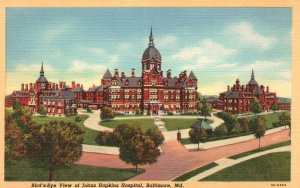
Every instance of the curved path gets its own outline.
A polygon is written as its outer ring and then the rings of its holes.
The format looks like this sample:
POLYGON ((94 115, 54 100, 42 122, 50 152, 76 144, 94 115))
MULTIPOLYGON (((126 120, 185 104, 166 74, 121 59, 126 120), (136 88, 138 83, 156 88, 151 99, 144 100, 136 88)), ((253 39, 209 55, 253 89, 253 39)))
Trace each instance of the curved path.
POLYGON ((186 181, 196 181, 200 180, 217 172, 224 169, 242 162, 258 157, 265 155, 270 153, 283 152, 291 151, 291 146, 283 146, 285 147, 276 148, 260 152, 247 156, 237 159, 223 158, 216 161, 213 161, 219 165, 194 176, 186 181))
MULTIPOLYGON (((176 141, 167 141, 162 145, 162 149, 164 152, 158 159, 157 163, 150 165, 140 166, 145 169, 145 173, 138 175, 129 180, 171 180, 187 172, 205 165, 217 160, 224 158, 244 152, 258 148, 258 139, 252 139, 252 140, 210 149, 196 152, 190 152, 184 148, 181 144, 176 141)), ((121 161, 117 155, 109 155, 105 154, 93 153, 84 152, 81 158, 77 163, 83 165, 103 167, 114 168, 133 168, 133 166, 126 164, 122 161, 121 161)), ((266 136, 261 139, 261 147, 289 140, 289 130, 283 130, 266 136)))
MULTIPOLYGON (((92 112, 94 113, 83 113, 86 111, 78 111, 80 115, 81 114, 87 115, 90 117, 89 118, 85 120, 84 125, 85 126, 90 129, 98 131, 113 131, 113 129, 103 126, 99 125, 100 117, 100 110, 96 110, 92 112)), ((209 125, 214 129, 215 128, 223 123, 224 121, 213 114, 212 116, 209 116, 206 118, 213 121, 213 123, 209 125)), ((204 118, 204 116, 159 116, 163 119, 165 118, 168 119, 175 119, 173 120, 179 119, 186 118, 184 119, 189 119, 204 118)), ((177 138, 177 130, 173 131, 167 131, 163 132, 166 141, 171 140, 176 140, 177 138)), ((118 117, 114 118, 117 120, 136 119, 153 119, 157 116, 130 116, 132 117, 126 116, 128 117, 118 117)), ((180 130, 181 134, 181 138, 188 138, 189 134, 188 133, 190 129, 182 129, 184 130, 180 130)))

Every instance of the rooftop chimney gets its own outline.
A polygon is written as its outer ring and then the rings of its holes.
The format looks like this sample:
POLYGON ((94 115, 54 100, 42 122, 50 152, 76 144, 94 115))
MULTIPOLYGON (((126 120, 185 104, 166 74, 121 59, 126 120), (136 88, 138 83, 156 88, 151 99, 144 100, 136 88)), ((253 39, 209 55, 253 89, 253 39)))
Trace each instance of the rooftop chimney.
POLYGON ((72 81, 72 89, 76 88, 75 87, 75 81, 72 81))
POLYGON ((228 84, 227 89, 228 92, 230 90, 230 86, 228 84))
POLYGON ((21 86, 21 91, 24 91, 24 83, 22 83, 21 86))
POLYGON ((25 85, 25 90, 28 91, 28 84, 25 85))
POLYGON ((171 70, 170 68, 167 72, 167 78, 171 78, 171 70))
POLYGON ((133 68, 132 70, 131 77, 135 77, 135 69, 133 68))
POLYGON ((121 72, 121 77, 122 79, 125 78, 125 73, 123 72, 121 72))
POLYGON ((56 90, 60 89, 59 88, 57 83, 55 86, 56 86, 55 89, 56 90))
POLYGON ((267 86, 267 92, 269 92, 269 86, 267 86))
POLYGON ((115 69, 115 73, 114 76, 118 78, 119 76, 119 74, 118 69, 115 69))

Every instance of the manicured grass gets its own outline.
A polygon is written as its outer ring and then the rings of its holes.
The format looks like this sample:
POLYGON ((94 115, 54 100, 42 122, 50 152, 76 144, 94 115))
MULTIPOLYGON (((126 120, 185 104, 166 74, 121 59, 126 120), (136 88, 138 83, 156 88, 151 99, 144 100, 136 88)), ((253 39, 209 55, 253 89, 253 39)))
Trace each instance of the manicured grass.
POLYGON ((138 125, 144 130, 146 131, 154 127, 154 120, 152 119, 126 119, 122 120, 107 120, 99 122, 99 124, 106 127, 113 128, 113 129, 117 127, 117 126, 121 124, 138 125))
MULTIPOLYGON (((135 169, 117 169, 101 168, 91 167, 74 164, 67 167, 57 169, 55 176, 56 176, 55 180, 58 181, 124 181, 144 172, 144 169, 138 169, 138 173, 135 169)), ((5 181, 48 181, 49 173, 48 169, 43 169, 31 166, 27 160, 21 160, 12 162, 5 164, 5 181)))
POLYGON ((251 155, 255 153, 268 150, 280 147, 287 146, 291 144, 291 141, 289 141, 291 140, 275 144, 269 146, 263 147, 259 149, 252 150, 247 152, 242 153, 229 157, 231 159, 238 159, 246 156, 251 155))
MULTIPOLYGON (((118 125, 123 124, 127 124, 140 125, 143 130, 147 130, 154 127, 154 120, 152 119, 124 119, 122 120, 108 120, 99 122, 100 125, 111 128, 115 129, 118 125)), ((198 118, 190 119, 184 118, 184 117, 181 119, 174 119, 162 118, 162 122, 163 120, 165 123, 165 125, 168 131, 177 130, 178 128, 183 129, 189 129, 191 126, 192 125, 199 120, 198 118)), ((210 120, 206 120, 205 119, 206 123, 210 124, 214 121, 210 120)))
POLYGON ((290 161, 291 157, 290 152, 279 152, 277 153, 273 153, 262 156, 252 159, 243 162, 227 168, 209 176, 199 181, 290 181, 291 165, 290 161))
POLYGON ((185 181, 198 174, 214 167, 218 165, 219 164, 212 162, 214 163, 211 163, 201 167, 189 172, 182 175, 174 179, 173 181, 185 181))
POLYGON ((83 123, 88 117, 88 115, 77 115, 81 117, 82 121, 78 122, 75 122, 75 117, 77 116, 61 117, 57 117, 39 116, 32 116, 32 119, 39 124, 46 124, 51 121, 61 121, 70 122, 74 122, 77 124, 85 131, 84 136, 84 144, 97 145, 96 141, 95 143, 95 138, 96 138, 99 132, 97 131, 86 128, 83 123))
MULTIPOLYGON (((268 129, 273 128, 273 127, 272 123, 279 120, 279 115, 283 112, 277 112, 268 114, 261 115, 257 114, 257 116, 260 116, 265 118, 266 122, 266 128, 268 129)), ((248 117, 244 117, 249 120, 253 118, 255 118, 255 116, 252 116, 248 117)))
MULTIPOLYGON (((162 122, 163 120, 165 123, 165 125, 168 131, 178 130, 178 128, 181 129, 190 129, 193 124, 200 120, 200 118, 189 119, 185 119, 184 117, 180 119, 174 119, 162 118, 162 122)), ((206 119, 208 120, 203 120, 208 124, 210 124, 214 121, 206 119)))

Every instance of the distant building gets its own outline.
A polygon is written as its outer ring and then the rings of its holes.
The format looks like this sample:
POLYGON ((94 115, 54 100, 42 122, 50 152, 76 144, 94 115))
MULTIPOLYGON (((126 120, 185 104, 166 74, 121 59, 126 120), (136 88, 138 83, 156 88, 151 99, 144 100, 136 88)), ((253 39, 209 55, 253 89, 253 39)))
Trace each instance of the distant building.
POLYGON ((22 106, 28 106, 34 114, 36 113, 40 107, 44 107, 46 110, 48 115, 59 116, 77 114, 77 109, 75 101, 75 96, 73 91, 72 93, 72 88, 68 88, 64 82, 60 82, 59 87, 58 84, 49 82, 44 75, 43 63, 42 63, 39 77, 35 83, 30 83, 28 88, 28 84, 24 85, 22 82, 20 91, 15 91, 10 95, 6 97, 6 106, 12 106, 14 100, 18 101, 22 106))
POLYGON ((250 101, 255 97, 258 99, 264 111, 269 111, 271 107, 272 103, 277 103, 281 110, 290 110, 290 104, 286 104, 278 103, 278 98, 277 97, 275 92, 270 92, 269 86, 265 87, 264 85, 259 85, 255 79, 254 72, 252 69, 251 78, 247 85, 240 85, 239 79, 237 79, 235 84, 231 87, 227 85, 227 90, 219 94, 219 100, 208 101, 214 108, 227 112, 235 114, 250 112, 250 101))

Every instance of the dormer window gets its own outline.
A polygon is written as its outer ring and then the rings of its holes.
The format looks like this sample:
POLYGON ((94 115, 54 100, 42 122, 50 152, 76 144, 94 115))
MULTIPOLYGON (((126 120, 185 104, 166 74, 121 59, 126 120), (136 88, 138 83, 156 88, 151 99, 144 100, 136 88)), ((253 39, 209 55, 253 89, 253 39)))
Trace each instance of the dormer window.
POLYGON ((125 85, 128 86, 129 84, 128 78, 125 82, 125 85))

